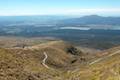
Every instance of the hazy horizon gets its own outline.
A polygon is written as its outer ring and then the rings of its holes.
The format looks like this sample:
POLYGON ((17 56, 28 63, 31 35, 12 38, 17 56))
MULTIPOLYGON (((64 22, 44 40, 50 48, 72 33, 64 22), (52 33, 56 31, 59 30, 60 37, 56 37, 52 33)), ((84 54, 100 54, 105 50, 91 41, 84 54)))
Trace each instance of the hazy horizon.
POLYGON ((94 16, 107 17, 117 17, 115 18, 120 17, 120 15, 101 15, 95 14, 81 15, 65 15, 64 14, 62 15, 57 14, 59 15, 53 15, 55 14, 51 15, 47 14, 49 15, 36 15, 32 14, 34 15, 0 15, 0 17, 36 17, 36 16, 40 17, 44 16, 42 17, 48 17, 46 16, 53 17, 60 17, 73 18, 79 18, 87 16, 94 16))
POLYGON ((110 0, 91 0, 93 1, 87 0, 70 0, 72 1, 68 0, 59 0, 61 1, 55 0, 3 0, 5 1, 0 1, 0 16, 22 16, 39 15, 71 15, 75 16, 76 15, 80 16, 87 15, 91 15, 96 14, 94 15, 109 16, 120 16, 120 1, 110 0))

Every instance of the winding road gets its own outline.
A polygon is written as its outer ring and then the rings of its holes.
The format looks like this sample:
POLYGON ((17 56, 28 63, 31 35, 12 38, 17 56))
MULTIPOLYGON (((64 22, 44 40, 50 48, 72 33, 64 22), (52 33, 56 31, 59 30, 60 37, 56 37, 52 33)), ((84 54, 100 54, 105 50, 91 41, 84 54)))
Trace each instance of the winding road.
POLYGON ((120 53, 120 50, 119 50, 115 52, 114 53, 104 57, 98 59, 90 63, 89 65, 92 65, 103 60, 113 56, 119 53, 120 53))
POLYGON ((48 57, 48 56, 46 52, 43 53, 45 57, 44 58, 42 61, 42 65, 45 67, 49 69, 50 68, 46 65, 46 61, 48 57))

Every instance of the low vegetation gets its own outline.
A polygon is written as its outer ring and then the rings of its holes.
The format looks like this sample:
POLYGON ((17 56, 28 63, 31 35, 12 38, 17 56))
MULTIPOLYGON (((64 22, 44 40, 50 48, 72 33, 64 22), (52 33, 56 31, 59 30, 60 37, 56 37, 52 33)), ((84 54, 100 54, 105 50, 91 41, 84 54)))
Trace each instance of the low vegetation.
POLYGON ((60 41, 51 41, 43 43, 42 43, 38 45, 26 46, 23 48, 14 48, 16 47, 10 48, 0 48, 0 80, 120 80, 120 60, 119 62, 120 54, 120 47, 112 48, 108 50, 105 50, 104 52, 93 54, 86 53, 70 44, 66 42, 60 41), (46 68, 42 63, 45 58, 44 52, 46 52, 47 57, 48 56, 45 61, 45 65, 46 65, 50 68, 46 68), (89 64, 93 62, 96 61, 95 63, 91 65, 89 64), (100 59, 101 60, 97 61, 96 60, 100 59))

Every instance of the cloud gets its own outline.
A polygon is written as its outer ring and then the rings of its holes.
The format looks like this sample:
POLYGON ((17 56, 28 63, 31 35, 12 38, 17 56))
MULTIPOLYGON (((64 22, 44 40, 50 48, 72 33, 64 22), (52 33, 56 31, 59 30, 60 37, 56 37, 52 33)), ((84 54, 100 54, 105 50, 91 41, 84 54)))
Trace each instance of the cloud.
POLYGON ((0 15, 61 15, 59 14, 64 15, 89 15, 93 14, 104 15, 109 15, 107 16, 111 15, 109 16, 113 15, 116 16, 114 15, 119 15, 120 17, 120 8, 88 8, 82 9, 84 8, 78 9, 59 9, 53 8, 55 9, 46 9, 36 10, 38 9, 34 10, 14 10, 10 11, 6 10, 2 10, 0 11, 0 15))
POLYGON ((75 15, 80 14, 89 14, 87 15, 92 14, 120 14, 120 8, 103 8, 105 9, 99 8, 94 9, 96 8, 92 9, 73 9, 61 10, 62 11, 59 10, 58 12, 62 12, 64 14, 71 14, 75 15))

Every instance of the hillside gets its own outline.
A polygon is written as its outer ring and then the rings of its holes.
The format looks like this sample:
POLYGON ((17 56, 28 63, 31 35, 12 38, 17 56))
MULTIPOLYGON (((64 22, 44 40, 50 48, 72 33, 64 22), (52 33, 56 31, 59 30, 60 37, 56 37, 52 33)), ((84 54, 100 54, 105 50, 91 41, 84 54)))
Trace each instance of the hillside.
POLYGON ((119 72, 120 70, 120 63, 119 59, 120 55, 120 47, 117 47, 109 49, 99 53, 93 54, 85 53, 79 48, 74 47, 73 45, 63 41, 49 41, 51 42, 46 42, 44 43, 32 46, 28 46, 24 48, 1 48, 0 51, 0 80, 119 80, 120 78, 119 72))
POLYGON ((68 69, 74 68, 72 66, 72 64, 76 62, 77 57, 75 56, 79 56, 81 53, 74 47, 65 42, 61 41, 51 41, 53 42, 44 43, 39 45, 28 47, 23 48, 25 49, 19 48, 1 48, 0 51, 0 80, 47 80, 52 79, 57 80, 59 76, 62 80, 62 77, 60 77, 62 72, 61 70, 66 71, 68 69), (44 51, 48 57, 47 57, 45 61, 44 58, 45 60, 45 58, 44 51), (46 65, 50 68, 48 68, 44 65, 46 65), (44 64, 43 61, 43 59, 44 60, 44 64))
POLYGON ((120 60, 119 62, 120 54, 120 47, 114 47, 116 48, 112 48, 105 51, 101 53, 103 55, 100 55, 96 58, 94 59, 89 63, 88 64, 83 70, 80 69, 72 73, 76 79, 85 80, 120 80, 120 60))

